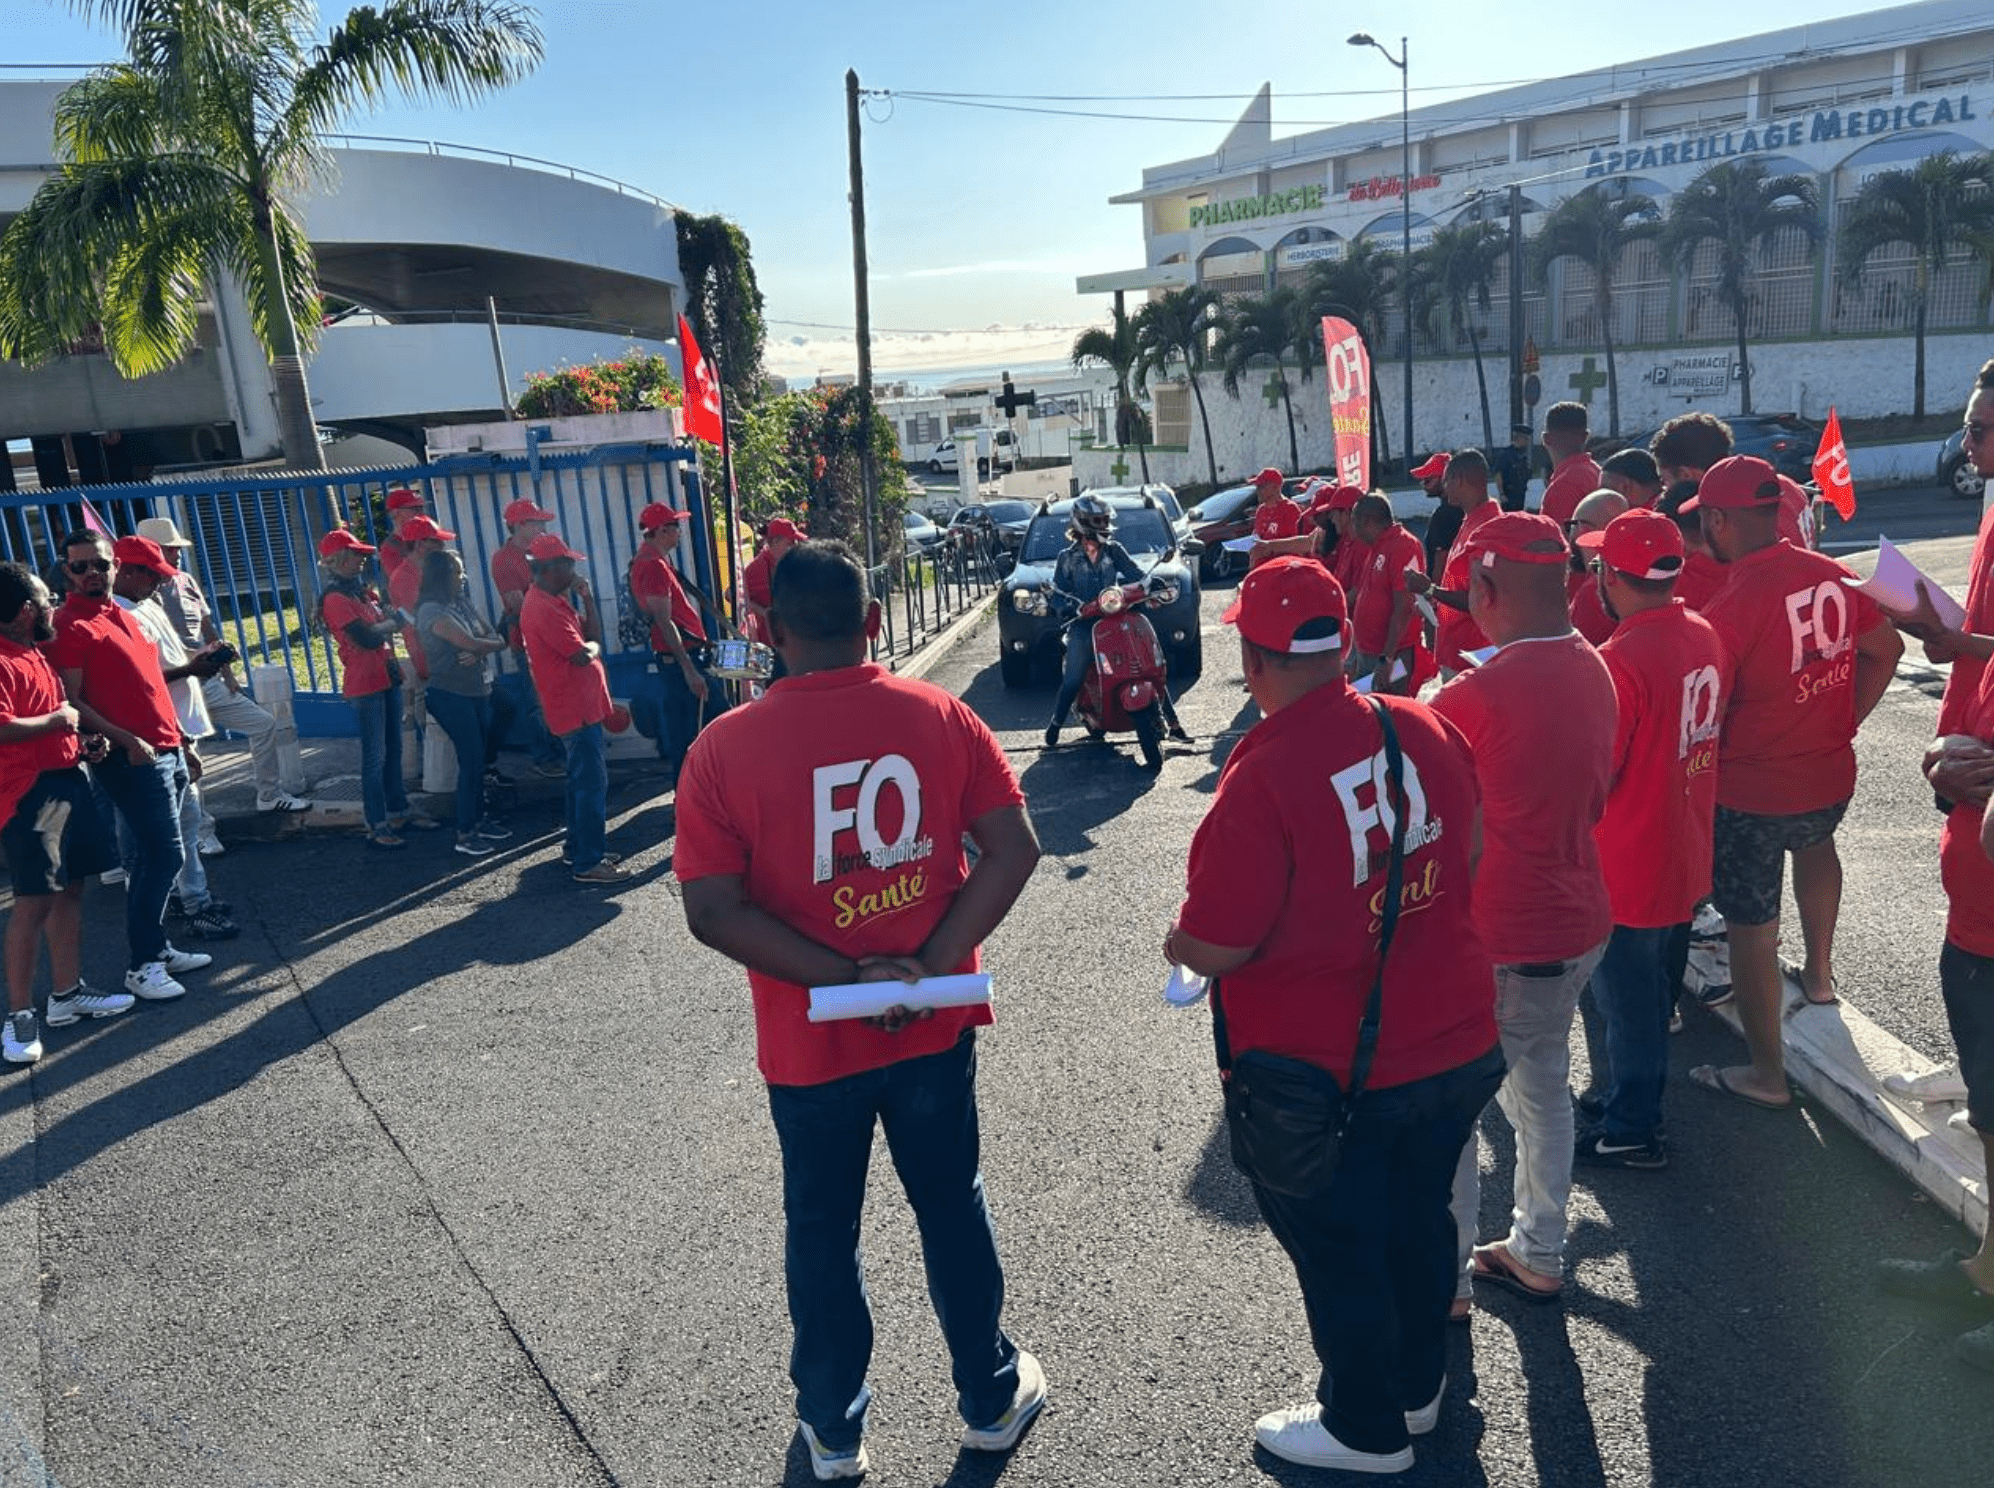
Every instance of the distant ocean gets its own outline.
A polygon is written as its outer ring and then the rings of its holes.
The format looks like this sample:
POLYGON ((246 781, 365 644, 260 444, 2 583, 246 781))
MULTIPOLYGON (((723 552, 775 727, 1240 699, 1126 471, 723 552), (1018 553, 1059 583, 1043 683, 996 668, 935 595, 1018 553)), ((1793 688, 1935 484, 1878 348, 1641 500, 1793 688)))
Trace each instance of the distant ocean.
POLYGON ((875 368, 874 383, 899 382, 922 391, 937 391, 948 384, 975 379, 987 379, 995 385, 1008 370, 1016 387, 1028 389, 1034 379, 1052 380, 1070 378, 1076 374, 1070 361, 1055 360, 1049 361, 935 367, 901 370, 875 368))

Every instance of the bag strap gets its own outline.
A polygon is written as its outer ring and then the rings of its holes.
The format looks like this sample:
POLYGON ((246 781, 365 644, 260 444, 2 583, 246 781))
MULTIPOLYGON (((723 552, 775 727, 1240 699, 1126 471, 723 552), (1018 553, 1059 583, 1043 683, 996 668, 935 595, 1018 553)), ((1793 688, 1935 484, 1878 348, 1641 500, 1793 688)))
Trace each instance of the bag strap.
MULTIPOLYGON (((1373 1063, 1379 1031, 1386 963, 1399 918, 1402 894, 1404 853, 1408 811, 1403 781, 1404 766, 1400 743, 1388 709, 1376 696, 1367 699, 1379 722, 1387 765, 1386 797, 1394 818, 1380 931, 1378 963, 1360 1027, 1345 1107, 1362 1091, 1373 1063)), ((1215 1054, 1222 1075, 1231 1072, 1232 1056, 1220 983, 1215 980, 1211 989, 1215 1054)))

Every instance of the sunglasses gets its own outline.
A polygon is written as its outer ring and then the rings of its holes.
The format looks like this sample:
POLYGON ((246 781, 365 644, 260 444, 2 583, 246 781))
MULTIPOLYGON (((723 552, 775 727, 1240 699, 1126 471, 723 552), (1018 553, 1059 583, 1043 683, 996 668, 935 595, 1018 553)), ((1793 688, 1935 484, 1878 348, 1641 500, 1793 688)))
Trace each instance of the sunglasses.
POLYGON ((71 560, 66 562, 67 572, 76 575, 82 575, 92 572, 109 573, 114 566, 114 560, 101 558, 86 560, 71 560))

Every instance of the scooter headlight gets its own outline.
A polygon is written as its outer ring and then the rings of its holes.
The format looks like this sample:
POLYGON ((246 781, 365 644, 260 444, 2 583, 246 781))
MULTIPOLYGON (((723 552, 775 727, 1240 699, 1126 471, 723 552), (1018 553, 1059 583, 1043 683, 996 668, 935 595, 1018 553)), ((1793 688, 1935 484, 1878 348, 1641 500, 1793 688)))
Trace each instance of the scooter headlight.
POLYGON ((1103 591, 1099 598, 1099 607, 1103 614, 1110 615, 1118 613, 1124 606, 1125 602, 1123 592, 1120 588, 1110 588, 1103 591))

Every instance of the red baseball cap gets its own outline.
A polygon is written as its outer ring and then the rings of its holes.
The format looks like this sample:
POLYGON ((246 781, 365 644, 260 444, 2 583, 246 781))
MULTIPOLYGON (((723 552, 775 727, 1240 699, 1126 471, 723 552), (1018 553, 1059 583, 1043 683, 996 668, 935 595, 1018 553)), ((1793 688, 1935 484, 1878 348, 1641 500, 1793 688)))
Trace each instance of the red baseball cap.
POLYGON ((1486 520, 1468 536, 1465 550, 1472 561, 1478 555, 1483 566, 1491 566, 1497 558, 1529 564, 1562 565, 1568 561, 1570 552, 1563 533, 1555 521, 1538 513, 1512 510, 1486 520))
POLYGON ((1409 471, 1409 475, 1413 478, 1422 481, 1444 478, 1450 462, 1450 456, 1445 452, 1435 452, 1421 465, 1409 471))
POLYGON ((668 525, 674 525, 687 519, 687 514, 662 503, 652 503, 644 507, 639 517, 639 526, 642 531, 649 532, 668 525))
POLYGON ((1576 548, 1597 554, 1606 566, 1636 579, 1661 580, 1679 576, 1686 553, 1681 531, 1673 520, 1649 509, 1633 509, 1617 517, 1602 530, 1585 532, 1575 539, 1576 548))
POLYGON ((529 522, 551 522, 556 520, 556 514, 539 506, 530 499, 520 499, 512 502, 504 508, 502 519, 505 525, 513 526, 529 522))
POLYGON ((547 533, 534 538, 527 548, 527 557, 534 562, 545 562, 565 559, 579 562, 586 561, 584 555, 572 549, 556 534, 547 533))
POLYGON ((1723 510, 1736 510, 1776 504, 1783 498, 1778 474, 1769 463, 1756 457, 1734 455, 1717 462, 1701 478, 1696 495, 1681 505, 1680 512, 1691 512, 1707 507, 1723 510))
POLYGON ((368 555, 376 552, 376 548, 363 542, 356 534, 345 528, 336 528, 323 535, 318 544, 318 553, 323 558, 329 558, 341 552, 353 551, 368 555))
POLYGON ((769 540, 782 539, 797 542, 808 541, 807 534, 793 521, 787 517, 777 516, 767 523, 766 536, 769 540))
POLYGON ((422 510, 426 505, 426 500, 422 495, 408 488, 396 488, 387 493, 385 504, 387 511, 392 512, 411 509, 422 510))
POLYGON ((1222 613, 1222 622, 1234 624, 1247 639, 1267 650, 1290 654, 1317 654, 1340 650, 1348 606, 1343 589, 1323 565, 1310 558, 1287 554, 1269 561, 1252 570, 1241 583, 1236 600, 1222 613), (1298 639, 1301 630, 1326 619, 1336 622, 1335 628, 1327 633, 1298 639))
POLYGON ((397 531, 397 538, 406 543, 428 540, 446 542, 455 541, 457 533, 443 528, 427 515, 407 519, 397 531))
POLYGON ((158 544, 149 539, 133 536, 118 538, 113 545, 113 555, 120 566, 146 569, 169 578, 175 571, 175 565, 168 560, 158 544))
POLYGON ((1285 480, 1283 473, 1278 469, 1273 467, 1266 467, 1253 478, 1251 484, 1257 487, 1268 484, 1279 486, 1283 484, 1285 480))

